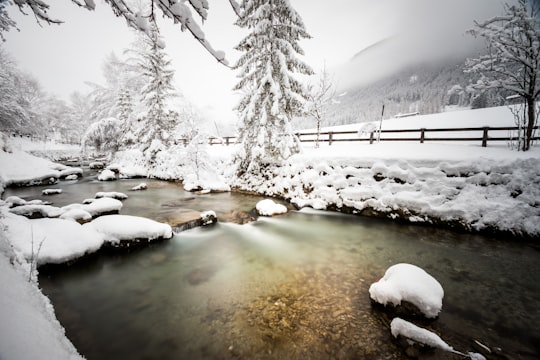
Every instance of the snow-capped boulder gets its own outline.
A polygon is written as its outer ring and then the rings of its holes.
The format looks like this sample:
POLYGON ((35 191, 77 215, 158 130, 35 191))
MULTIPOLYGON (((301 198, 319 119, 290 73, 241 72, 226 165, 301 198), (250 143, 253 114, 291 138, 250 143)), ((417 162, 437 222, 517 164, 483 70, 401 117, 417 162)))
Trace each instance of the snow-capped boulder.
POLYGON ((201 225, 204 226, 216 223, 217 221, 217 216, 215 212, 211 210, 202 212, 201 213, 200 215, 202 223, 201 225))
POLYGON ((48 205, 39 204, 35 205, 31 204, 23 205, 14 207, 9 210, 12 213, 18 215, 23 216, 30 219, 43 218, 54 218, 58 217, 63 214, 64 210, 60 208, 48 205))
POLYGON ((370 286, 369 291, 371 299, 380 304, 385 305, 390 304, 396 306, 401 305, 403 301, 413 304, 420 310, 422 314, 429 318, 436 318, 442 309, 442 302, 444 295, 444 290, 438 281, 422 269, 414 265, 405 263, 390 266, 385 272, 384 277, 370 286))
POLYGON ((90 227, 102 235, 105 242, 115 247, 128 247, 140 243, 145 243, 157 240, 172 238, 173 234, 172 229, 170 225, 154 221, 146 218, 128 215, 106 215, 98 218, 86 224, 82 227, 90 227))
POLYGON ((79 222, 81 224, 89 221, 92 219, 92 215, 85 210, 81 208, 72 208, 72 209, 65 211, 59 218, 61 219, 79 222))
POLYGON ((390 324, 391 328, 391 332, 394 337, 402 336, 417 343, 431 347, 441 349, 441 350, 453 352, 455 350, 444 341, 436 334, 426 329, 419 327, 414 324, 400 318, 394 318, 390 324))
POLYGON ((60 169, 59 178, 62 179, 67 179, 67 177, 69 177, 73 178, 74 175, 76 178, 84 176, 83 175, 83 171, 81 168, 69 167, 65 167, 65 169, 61 170, 60 169))
POLYGON ((62 189, 57 189, 58 188, 54 189, 46 189, 42 190, 42 195, 53 195, 62 193, 62 189))
POLYGON ((65 180, 70 181, 79 179, 77 178, 79 177, 75 174, 71 174, 73 175, 69 175, 65 177, 65 180))
POLYGON ((62 210, 66 211, 74 209, 80 209, 84 210, 89 213, 92 217, 96 217, 101 215, 108 214, 118 213, 123 205, 121 201, 114 199, 105 197, 103 198, 97 199, 87 204, 72 204, 62 207, 62 210))
POLYGON ((137 191, 146 190, 147 188, 147 184, 143 182, 144 183, 141 183, 135 186, 130 189, 132 191, 137 191))
POLYGON ((37 265, 41 265, 51 263, 64 263, 78 258, 88 253, 94 252, 100 248, 103 242, 102 237, 91 228, 85 228, 76 222, 60 219, 53 219, 47 218, 30 220, 23 217, 11 214, 7 214, 3 220, 12 246, 23 254, 25 258, 31 261, 36 261, 37 265))
POLYGON ((109 181, 116 180, 116 174, 112 171, 108 169, 105 169, 99 174, 97 179, 100 181, 109 181))
POLYGON ((470 352, 464 353, 456 350, 442 339, 441 337, 433 332, 407 321, 400 318, 394 318, 390 325, 392 334, 395 338, 402 337, 406 339, 405 345, 409 347, 416 345, 420 345, 422 347, 428 347, 453 353, 472 360, 487 360, 481 353, 470 352))
POLYGON ((96 161, 89 163, 89 168, 92 169, 103 169, 105 166, 106 165, 102 162, 96 161))
POLYGON ((124 200, 128 198, 129 197, 125 194, 120 192, 97 192, 95 195, 96 199, 107 197, 107 198, 111 198, 119 200, 124 200))
POLYGON ((287 208, 284 205, 275 203, 273 200, 269 199, 259 201, 256 205, 256 209, 259 215, 264 216, 271 216, 276 215, 283 214, 287 212, 287 208))

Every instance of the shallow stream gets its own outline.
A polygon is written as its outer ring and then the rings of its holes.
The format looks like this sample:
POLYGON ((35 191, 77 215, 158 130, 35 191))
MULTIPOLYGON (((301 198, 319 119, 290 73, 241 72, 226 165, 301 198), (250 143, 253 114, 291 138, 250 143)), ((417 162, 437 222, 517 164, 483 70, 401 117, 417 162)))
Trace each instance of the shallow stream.
MULTIPOLYGON (((210 227, 194 229, 177 234, 173 239, 131 252, 100 253, 69 266, 42 270, 39 281, 44 293, 49 296, 69 338, 87 359, 218 359, 222 358, 301 359, 403 359, 407 356, 392 338, 388 326, 391 316, 370 303, 368 288, 391 265, 402 262, 417 264, 439 280, 445 291, 442 313, 436 321, 412 320, 434 331, 458 351, 475 351, 472 341, 476 340, 493 348, 498 347, 510 359, 538 359, 540 355, 538 325, 540 321, 540 251, 527 245, 426 227, 399 224, 384 220, 317 211, 292 211, 286 216, 262 219, 245 225, 222 222, 210 227)), ((222 221, 236 211, 249 212, 261 198, 230 193, 199 195, 184 192, 179 184, 146 180, 150 189, 142 192, 127 192, 141 180, 95 182, 92 178, 76 183, 62 183, 63 193, 48 199, 58 205, 81 201, 99 191, 122 191, 129 195, 121 212, 162 220, 183 209, 215 210, 222 221)), ((5 196, 16 195, 27 198, 40 198, 41 188, 8 189, 5 196)), ((457 359, 455 355, 426 352, 420 358, 457 359)))

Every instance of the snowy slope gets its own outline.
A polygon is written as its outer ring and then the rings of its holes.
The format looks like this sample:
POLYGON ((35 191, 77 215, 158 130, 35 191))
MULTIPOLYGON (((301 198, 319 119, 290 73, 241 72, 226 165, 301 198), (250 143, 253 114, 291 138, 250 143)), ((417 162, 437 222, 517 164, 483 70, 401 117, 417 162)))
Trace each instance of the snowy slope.
POLYGON ((0 231, 0 281, 2 288, 0 295, 0 359, 68 359, 73 360, 82 358, 74 347, 64 334, 64 330, 55 317, 53 308, 48 298, 41 293, 35 282, 29 282, 28 265, 24 260, 20 261, 7 244, 4 233, 0 231))

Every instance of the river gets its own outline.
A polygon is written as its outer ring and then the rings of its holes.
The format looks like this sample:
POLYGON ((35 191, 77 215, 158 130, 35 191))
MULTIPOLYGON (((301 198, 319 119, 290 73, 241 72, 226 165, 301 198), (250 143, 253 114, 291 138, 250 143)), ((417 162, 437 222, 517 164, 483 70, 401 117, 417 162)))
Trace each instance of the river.
MULTIPOLYGON (((416 323, 434 331, 458 351, 473 351, 473 341, 477 340, 493 348, 498 347, 511 359, 540 359, 538 325, 540 321, 540 251, 525 244, 429 227, 399 224, 387 220, 317 211, 291 211, 287 215, 240 225, 229 222, 236 212, 249 213, 261 197, 230 193, 197 195, 183 191, 179 183, 134 179, 99 183, 91 176, 77 182, 64 182, 55 186, 63 189, 62 194, 45 198, 58 206, 81 201, 100 191, 122 191, 129 195, 120 213, 144 216, 163 221, 189 209, 197 211, 215 210, 221 222, 210 227, 193 229, 176 234, 173 239, 130 252, 112 251, 99 253, 68 266, 41 269, 39 280, 42 290, 51 300, 68 337, 87 359, 216 359, 225 358, 296 359, 349 358, 368 359, 401 359, 407 357, 390 334, 388 324, 392 316, 370 303, 368 289, 371 283, 382 277, 386 268, 396 263, 407 262, 422 267, 438 280, 445 290, 442 313, 435 321, 415 319, 416 323), (150 189, 140 192, 126 191, 141 181, 147 182, 150 189)), ((28 198, 41 198, 41 187, 6 189, 4 196, 15 195, 28 198)), ((456 359, 455 355, 426 352, 419 357, 456 359)))

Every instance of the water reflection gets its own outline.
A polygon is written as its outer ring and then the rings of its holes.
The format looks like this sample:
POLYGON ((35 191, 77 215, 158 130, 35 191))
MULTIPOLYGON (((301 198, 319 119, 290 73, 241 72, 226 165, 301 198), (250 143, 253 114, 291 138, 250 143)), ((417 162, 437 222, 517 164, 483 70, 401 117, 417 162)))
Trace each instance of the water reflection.
POLYGON ((294 212, 284 217, 267 219, 245 225, 219 223, 211 228, 195 229, 179 234, 169 241, 127 254, 102 254, 57 272, 42 273, 39 282, 55 306, 57 315, 75 345, 88 359, 225 358, 390 358, 405 358, 392 339, 388 329, 388 316, 371 306, 368 295, 369 285, 384 273, 386 267, 399 262, 409 262, 423 267, 441 282, 446 292, 440 319, 428 325, 458 350, 472 350, 472 339, 501 348, 512 357, 526 359, 538 358, 540 354, 535 326, 539 322, 540 286, 536 278, 540 268, 540 253, 523 245, 507 243, 487 238, 428 228, 401 225, 381 220, 317 212, 294 212))

